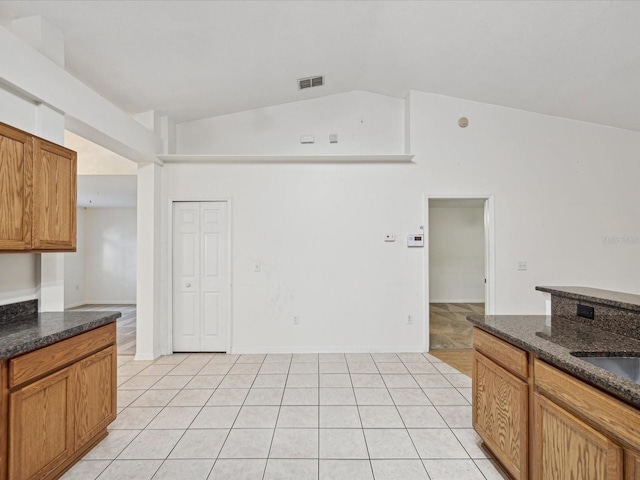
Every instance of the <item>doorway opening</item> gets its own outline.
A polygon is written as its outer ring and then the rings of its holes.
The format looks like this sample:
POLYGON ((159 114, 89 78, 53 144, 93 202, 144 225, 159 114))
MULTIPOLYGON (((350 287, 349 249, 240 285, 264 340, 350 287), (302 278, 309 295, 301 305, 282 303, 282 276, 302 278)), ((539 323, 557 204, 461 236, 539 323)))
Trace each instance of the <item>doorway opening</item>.
POLYGON ((491 310, 490 273, 492 261, 491 248, 490 210, 492 206, 491 197, 457 198, 428 198, 428 307, 429 327, 428 331, 430 352, 445 361, 452 361, 455 367, 464 372, 471 372, 472 324, 466 320, 467 315, 483 315, 491 310))

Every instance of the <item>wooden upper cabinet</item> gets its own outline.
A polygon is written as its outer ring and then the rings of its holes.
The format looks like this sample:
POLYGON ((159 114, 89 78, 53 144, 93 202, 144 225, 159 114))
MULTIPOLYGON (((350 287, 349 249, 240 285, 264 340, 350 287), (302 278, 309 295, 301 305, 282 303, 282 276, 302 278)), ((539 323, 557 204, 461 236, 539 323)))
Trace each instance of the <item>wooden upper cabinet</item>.
POLYGON ((76 233, 77 157, 75 152, 47 141, 37 138, 35 142, 34 155, 33 182, 33 239, 32 244, 34 250, 76 250, 76 233))
POLYGON ((32 177, 33 165, 33 137, 26 133, 0 123, 0 251, 5 250, 15 251, 28 250, 32 249, 31 240, 32 177))
POLYGON ((0 123, 0 252, 41 251, 76 251, 77 159, 75 152, 4 124, 0 123))

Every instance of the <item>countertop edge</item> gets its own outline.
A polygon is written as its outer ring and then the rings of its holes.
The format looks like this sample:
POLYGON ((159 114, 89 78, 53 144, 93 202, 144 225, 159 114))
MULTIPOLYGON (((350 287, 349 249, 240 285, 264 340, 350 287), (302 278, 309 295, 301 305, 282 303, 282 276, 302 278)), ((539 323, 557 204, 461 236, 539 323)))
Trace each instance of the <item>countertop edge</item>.
POLYGON ((571 356, 569 350, 542 338, 536 338, 536 342, 547 344, 555 349, 567 350, 561 355, 555 354, 549 350, 545 350, 522 339, 509 334, 497 328, 485 324, 473 316, 468 316, 467 320, 475 326, 533 354, 538 358, 603 391, 636 408, 640 408, 640 385, 592 365, 578 357, 571 356))
POLYGON ((59 342, 94 329, 114 322, 122 316, 120 312, 113 311, 111 312, 103 312, 106 314, 99 318, 87 321, 87 322, 71 327, 67 329, 44 336, 36 340, 29 340, 23 343, 18 343, 10 347, 5 348, 0 351, 0 360, 7 360, 59 342))

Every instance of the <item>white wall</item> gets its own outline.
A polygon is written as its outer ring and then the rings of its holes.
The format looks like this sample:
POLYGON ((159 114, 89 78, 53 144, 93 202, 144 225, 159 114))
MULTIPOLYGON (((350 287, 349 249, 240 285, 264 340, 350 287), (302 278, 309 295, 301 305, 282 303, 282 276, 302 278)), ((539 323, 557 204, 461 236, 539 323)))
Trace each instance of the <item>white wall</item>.
POLYGON ((137 217, 135 208, 95 208, 85 210, 85 303, 136 303, 136 229, 137 217))
POLYGON ((428 242, 429 266, 429 299, 430 303, 463 302, 476 302, 483 303, 485 294, 484 289, 484 207, 429 207, 429 237, 428 242))
POLYGON ((177 147, 180 154, 365 154, 369 153, 386 154, 404 153, 404 100, 367 92, 355 91, 310 100, 269 107, 185 123, 177 125, 177 147), (300 144, 300 135, 315 135, 315 144, 300 144), (338 144, 329 144, 329 134, 338 134, 338 144))
MULTIPOLYGON (((391 165, 360 164, 268 165, 167 165, 163 169, 163 310, 168 321, 169 200, 232 199, 233 347, 236 351, 420 350, 426 341, 423 309, 429 301, 426 250, 405 247, 406 234, 414 232, 425 220, 425 196, 495 196, 496 309, 498 313, 544 313, 544 300, 533 287, 546 284, 565 285, 578 284, 635 292, 640 290, 636 269, 640 259, 640 244, 603 244, 603 235, 640 237, 635 206, 640 203, 638 152, 640 148, 640 134, 631 132, 420 92, 410 92, 409 107, 411 153, 415 154, 414 163, 391 165), (458 128, 457 119, 464 115, 471 120, 467 129, 458 128), (385 233, 396 233, 399 242, 383 243, 385 233), (526 272, 516 270, 517 260, 527 260, 529 268, 526 272), (262 272, 254 273, 255 261, 262 262, 262 272), (300 325, 292 325, 292 315, 300 315, 300 325), (408 313, 417 321, 412 325, 405 324, 408 313)), ((320 126, 302 123, 290 128, 290 135, 269 146, 270 152, 290 153, 294 147, 288 139, 320 126)), ((203 145, 190 134, 179 137, 180 153, 201 151, 203 145)), ((229 134, 236 144, 251 147, 254 133, 238 128, 229 134)), ((198 131, 209 152, 216 152, 216 132, 198 131)), ((278 110, 286 118, 305 106, 288 104, 278 110)), ((381 153, 364 139, 354 147, 361 152, 381 153)), ((332 117, 325 117, 322 129, 329 131, 335 127, 332 117)))
POLYGON ((64 132, 65 146, 77 152, 77 173, 79 176, 88 175, 137 175, 137 164, 86 139, 67 130, 64 132))
POLYGON ((36 255, 32 254, 0 254, 0 296, 0 305, 5 305, 13 303, 37 298, 36 285, 36 255))
POLYGON ((422 315, 422 277, 423 249, 407 249, 402 239, 406 233, 416 230, 421 221, 420 196, 388 185, 403 185, 414 169, 405 165, 332 165, 184 166, 168 165, 163 168, 167 199, 231 199, 233 267, 233 345, 235 351, 327 351, 414 350, 422 347, 422 325, 420 321, 408 326, 405 321, 409 313, 418 320, 422 315), (395 243, 384 243, 384 234, 394 231, 400 240, 395 243), (255 262, 261 262, 261 273, 254 273, 255 262), (292 325, 293 315, 300 316, 300 325, 292 325))
POLYGON ((64 305, 66 309, 84 304, 86 295, 85 290, 85 261, 86 257, 85 236, 85 208, 77 208, 77 239, 76 252, 68 253, 64 253, 64 305))
POLYGON ((640 277, 636 274, 640 260, 640 225, 637 220, 637 206, 640 201, 638 152, 640 148, 640 133, 622 130, 431 94, 411 91, 411 148, 420 167, 421 188, 428 194, 457 196, 493 194, 495 207, 496 314, 544 314, 544 297, 533 289, 537 285, 582 285, 636 293, 640 292, 640 277), (456 125, 459 116, 469 117, 469 126, 463 130, 456 125), (614 244, 603 241, 605 236, 630 239, 622 243, 614 244), (517 264, 520 260, 528 262, 528 271, 517 271, 517 264))

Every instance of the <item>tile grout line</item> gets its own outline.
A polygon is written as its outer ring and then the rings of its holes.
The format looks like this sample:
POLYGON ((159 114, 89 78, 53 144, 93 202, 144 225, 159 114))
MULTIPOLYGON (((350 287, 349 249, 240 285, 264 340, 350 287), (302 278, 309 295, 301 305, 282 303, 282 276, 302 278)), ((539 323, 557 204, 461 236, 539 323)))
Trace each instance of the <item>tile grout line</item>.
MULTIPOLYGON (((278 412, 274 426, 272 435, 267 454, 267 458, 265 462, 265 466, 263 471, 262 480, 266 479, 265 478, 267 469, 272 449, 276 431, 277 426, 280 414, 282 408, 282 404, 285 393, 287 382, 288 384, 289 375, 293 358, 293 353, 289 361, 289 365, 286 376, 285 385, 283 389, 282 396, 280 400, 280 404, 278 408, 278 412)), ((268 357, 268 353, 264 359, 265 363, 268 357)))
MULTIPOLYGON (((355 392, 355 388, 353 385, 353 381, 350 367, 347 361, 347 369, 349 373, 349 378, 351 385, 351 389, 352 389, 356 406, 356 411, 358 412, 358 416, 360 423, 360 431, 361 431, 367 453, 368 461, 372 476, 372 479, 375 480, 375 474, 368 444, 364 431, 364 427, 361 416, 357 397, 355 392)), ((376 370, 378 370, 377 365, 373 359, 373 357, 370 358, 376 367, 376 370)))

